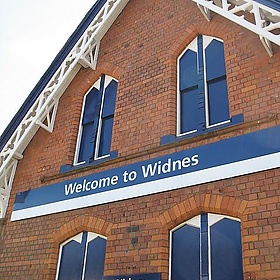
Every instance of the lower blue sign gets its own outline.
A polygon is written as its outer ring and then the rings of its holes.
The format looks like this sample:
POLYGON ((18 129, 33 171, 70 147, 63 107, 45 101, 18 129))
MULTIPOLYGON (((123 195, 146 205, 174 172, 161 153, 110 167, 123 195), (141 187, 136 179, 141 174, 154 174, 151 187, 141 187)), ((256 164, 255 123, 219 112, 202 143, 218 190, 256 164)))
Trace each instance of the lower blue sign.
POLYGON ((160 280, 161 278, 161 274, 159 273, 150 273, 148 274, 141 274, 129 275, 111 276, 107 276, 103 277, 103 280, 160 280))
POLYGON ((280 126, 263 130, 243 135, 202 146, 169 154, 159 157, 99 172, 19 193, 17 193, 11 219, 13 221, 55 213, 117 201, 158 193, 215 181, 280 167, 280 126))

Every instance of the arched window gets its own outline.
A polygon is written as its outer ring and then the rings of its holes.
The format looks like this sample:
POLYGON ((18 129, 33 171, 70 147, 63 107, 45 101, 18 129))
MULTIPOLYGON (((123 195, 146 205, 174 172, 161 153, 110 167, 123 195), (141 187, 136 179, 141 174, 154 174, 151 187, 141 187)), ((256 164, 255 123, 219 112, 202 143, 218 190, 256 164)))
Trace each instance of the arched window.
POLYGON ((212 37, 199 35, 186 49, 178 59, 178 116, 177 135, 197 133, 201 133, 206 130, 211 128, 230 123, 227 82, 226 79, 226 73, 223 41, 212 37))
POLYGON ((61 244, 60 248, 58 264, 57 269, 56 280, 99 280, 103 278, 105 258, 106 248, 106 239, 103 237, 94 233, 88 232, 83 232, 69 239, 65 242, 61 244))
POLYGON ((170 280, 243 280, 242 257, 240 220, 231 217, 207 213, 209 214, 202 214, 191 219, 171 231, 170 262, 170 280))
POLYGON ((77 144, 74 165, 88 163, 92 161, 110 156, 110 149, 111 145, 114 116, 117 88, 118 82, 110 76, 102 75, 96 83, 91 88, 85 96, 80 124, 80 127, 77 144))

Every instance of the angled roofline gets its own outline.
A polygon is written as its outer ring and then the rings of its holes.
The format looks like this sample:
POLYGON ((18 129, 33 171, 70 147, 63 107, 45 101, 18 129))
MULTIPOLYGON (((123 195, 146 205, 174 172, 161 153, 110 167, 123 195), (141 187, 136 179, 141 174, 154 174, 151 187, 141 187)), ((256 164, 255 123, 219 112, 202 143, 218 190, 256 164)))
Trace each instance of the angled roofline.
MULTIPOLYGON (((41 127, 52 133, 59 99, 67 87, 78 72, 81 67, 89 67, 94 70, 96 66, 100 43, 102 38, 129 1, 130 0, 97 0, 65 44, 29 95, 0 137, 0 218, 4 217, 8 203, 14 177, 18 161, 23 158, 23 152, 39 128, 41 127)), ((280 17, 278 0, 230 0, 216 0, 221 1, 221 5, 216 5, 213 1, 203 0, 191 0, 197 3, 199 8, 207 20, 211 20, 210 11, 211 10, 245 27, 259 35, 262 42, 270 55, 272 55, 272 49, 270 46, 270 41, 280 46, 280 35, 270 32, 280 27, 280 17), (253 24, 238 16, 238 11, 253 11, 257 23, 253 24), (276 22, 270 22, 266 25, 266 18, 263 18, 263 11, 267 12, 269 16, 276 17, 276 22), (235 7, 232 9, 228 9, 233 3, 235 7)))
POLYGON ((97 0, 90 10, 87 13, 81 22, 76 29, 69 38, 54 59, 48 68, 42 76, 19 109, 6 128, 0 136, 0 152, 9 140, 12 135, 21 122, 24 117, 28 112, 31 107, 44 89, 59 67, 63 62, 69 53, 95 17, 99 12, 106 2, 106 0, 97 0))
POLYGON ((37 131, 41 127, 49 132, 53 132, 54 123, 60 97, 76 75, 81 67, 87 68, 89 67, 95 70, 99 51, 100 42, 103 37, 129 1, 130 0, 97 0, 57 55, 47 70, 36 85, 5 130, 0 139, 0 218, 4 218, 9 200, 10 193, 17 166, 19 160, 23 158, 23 152, 37 131))
MULTIPOLYGON (((19 125, 24 117, 28 112, 32 105, 44 89, 51 78, 55 73, 66 57, 82 35, 86 29, 104 5, 106 2, 106 0, 97 0, 95 3, 85 16, 81 22, 76 29, 69 38, 58 54, 56 56, 46 71, 35 86, 17 112, 0 136, 0 152, 9 140, 13 133, 19 125)), ((259 3, 276 10, 276 11, 280 11, 280 7, 279 0, 253 0, 259 3)))

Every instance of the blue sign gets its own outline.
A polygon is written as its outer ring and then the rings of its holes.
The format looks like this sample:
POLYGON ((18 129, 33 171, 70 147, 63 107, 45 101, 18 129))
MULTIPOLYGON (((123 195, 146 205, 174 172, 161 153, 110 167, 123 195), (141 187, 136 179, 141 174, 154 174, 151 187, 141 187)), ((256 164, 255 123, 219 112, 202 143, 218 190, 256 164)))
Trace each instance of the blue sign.
POLYGON ((103 280, 161 280, 161 274, 159 273, 151 273, 147 274, 141 274, 129 275, 111 276, 107 276, 103 277, 103 280))
POLYGON ((157 193, 214 181, 275 168, 280 166, 280 126, 239 136, 214 143, 166 155, 156 158, 108 170, 34 189, 18 193, 16 197, 11 220, 13 221, 96 205, 157 193))

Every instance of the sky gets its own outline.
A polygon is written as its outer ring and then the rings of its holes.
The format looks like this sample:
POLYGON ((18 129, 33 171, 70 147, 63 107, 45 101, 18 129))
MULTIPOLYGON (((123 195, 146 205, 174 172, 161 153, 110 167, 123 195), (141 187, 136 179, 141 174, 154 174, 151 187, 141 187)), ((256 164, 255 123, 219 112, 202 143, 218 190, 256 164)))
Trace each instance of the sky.
POLYGON ((96 0, 0 0, 0 136, 10 122, 13 117, 53 60, 57 54, 82 20, 85 15, 94 4, 96 0))

